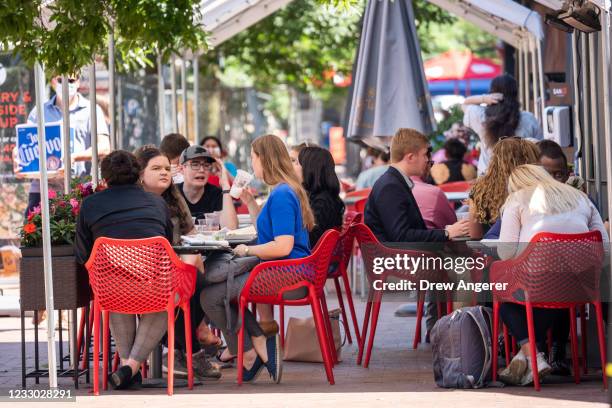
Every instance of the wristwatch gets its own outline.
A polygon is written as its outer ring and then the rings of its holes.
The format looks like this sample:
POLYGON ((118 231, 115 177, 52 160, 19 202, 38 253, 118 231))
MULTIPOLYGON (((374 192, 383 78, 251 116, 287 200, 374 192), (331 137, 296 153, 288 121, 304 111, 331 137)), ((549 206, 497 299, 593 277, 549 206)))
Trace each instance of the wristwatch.
POLYGON ((249 251, 249 247, 247 245, 245 251, 245 256, 248 256, 249 251))
POLYGON ((229 194, 230 192, 230 190, 228 189, 226 190, 222 190, 222 194, 229 194))

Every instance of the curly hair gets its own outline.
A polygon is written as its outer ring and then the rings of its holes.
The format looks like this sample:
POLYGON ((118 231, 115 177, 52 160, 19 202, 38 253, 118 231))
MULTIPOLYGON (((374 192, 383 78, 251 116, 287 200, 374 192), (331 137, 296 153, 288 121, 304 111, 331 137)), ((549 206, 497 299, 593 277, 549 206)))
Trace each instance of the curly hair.
POLYGON ((138 181, 141 168, 135 156, 130 152, 123 150, 117 150, 112 152, 103 159, 100 166, 102 178, 104 179, 109 187, 116 186, 134 184, 138 181))
MULTIPOLYGON (((175 185, 171 182, 170 186, 163 192, 161 196, 166 203, 169 209, 171 217, 177 217, 179 229, 182 235, 187 234, 192 230, 194 226, 189 209, 181 194, 175 185)), ((153 145, 149 144, 136 149, 134 153, 143 172, 144 172, 150 160, 159 156, 165 156, 158 148, 153 145)))
POLYGON ((486 224, 494 223, 498 218, 502 207, 508 195, 508 182, 510 175, 515 168, 524 164, 538 164, 539 152, 537 146, 533 143, 524 139, 515 137, 501 140, 494 146, 490 163, 486 172, 475 184, 470 193, 471 203, 474 207, 476 219, 479 223, 486 224))

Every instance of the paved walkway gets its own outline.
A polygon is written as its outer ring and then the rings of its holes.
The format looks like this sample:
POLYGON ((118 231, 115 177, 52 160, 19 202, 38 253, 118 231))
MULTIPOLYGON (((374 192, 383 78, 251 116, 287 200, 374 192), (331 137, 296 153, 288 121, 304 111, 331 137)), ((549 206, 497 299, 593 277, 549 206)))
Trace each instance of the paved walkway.
MULTIPOLYGON (((247 407, 357 407, 402 406, 425 407, 525 407, 607 407, 607 395, 602 389, 601 381, 594 374, 579 385, 571 383, 544 384, 540 393, 536 392, 530 387, 510 387, 499 389, 469 390, 447 390, 436 387, 432 377, 431 352, 427 346, 415 351, 411 349, 415 322, 415 317, 402 318, 394 317, 393 313, 400 302, 383 303, 370 367, 365 369, 355 364, 357 349, 354 343, 343 348, 343 362, 334 368, 336 386, 327 385, 322 364, 296 363, 285 363, 282 382, 279 386, 272 383, 262 374, 255 384, 248 384, 238 387, 235 382, 235 369, 225 370, 223 378, 218 382, 207 382, 191 391, 177 388, 173 397, 166 397, 164 388, 119 392, 108 391, 97 397, 91 396, 91 386, 83 383, 77 394, 77 404, 89 407, 108 407, 119 403, 124 406, 167 407, 170 403, 173 408, 211 404, 224 408, 236 406, 247 407)), ((9 388, 20 388, 21 382, 19 318, 0 318, 0 390, 5 397, 9 388)), ((33 327, 27 318, 28 357, 33 356, 33 327)), ((307 308, 287 308, 287 315, 307 315, 307 308)), ((363 316, 364 304, 358 301, 358 316, 363 316)), ((46 340, 46 329, 40 328, 39 339, 46 340)), ((42 360, 46 355, 46 342, 40 346, 42 360)), ((62 378, 59 385, 70 386, 71 379, 62 378)), ((331 295, 330 308, 337 304, 331 295)), ((20 406, 37 405, 26 403, 20 406)))

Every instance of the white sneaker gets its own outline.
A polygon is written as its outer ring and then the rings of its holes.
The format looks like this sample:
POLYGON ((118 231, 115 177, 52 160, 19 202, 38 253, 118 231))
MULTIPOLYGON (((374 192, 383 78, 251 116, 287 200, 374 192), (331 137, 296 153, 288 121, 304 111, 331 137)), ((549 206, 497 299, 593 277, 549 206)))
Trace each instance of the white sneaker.
MULTIPOLYGON (((540 381, 552 371, 551 367, 548 363, 542 351, 537 354, 537 365, 539 377, 540 381)), ((523 377, 519 384, 525 386, 533 383, 533 374, 531 361, 530 356, 527 356, 528 367, 523 377)))
POLYGON ((521 349, 515 356, 510 363, 499 375, 501 381, 508 384, 516 385, 520 383, 524 375, 527 368, 527 359, 521 349))

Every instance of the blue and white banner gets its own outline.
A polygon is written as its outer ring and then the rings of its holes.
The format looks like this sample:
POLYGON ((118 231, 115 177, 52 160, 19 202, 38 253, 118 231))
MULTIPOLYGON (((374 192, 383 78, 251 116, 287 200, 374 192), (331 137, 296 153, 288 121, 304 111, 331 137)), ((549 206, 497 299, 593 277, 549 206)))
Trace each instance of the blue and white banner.
MULTIPOLYGON (((16 125, 18 158, 21 169, 21 174, 35 174, 40 171, 39 162, 38 137, 38 131, 37 124, 26 124, 16 125)), ((48 172, 53 173, 64 168, 63 159, 62 121, 46 123, 45 126, 46 151, 47 159, 47 168, 48 172)), ((71 127, 70 131, 71 145, 71 151, 74 151, 74 131, 71 127)))

